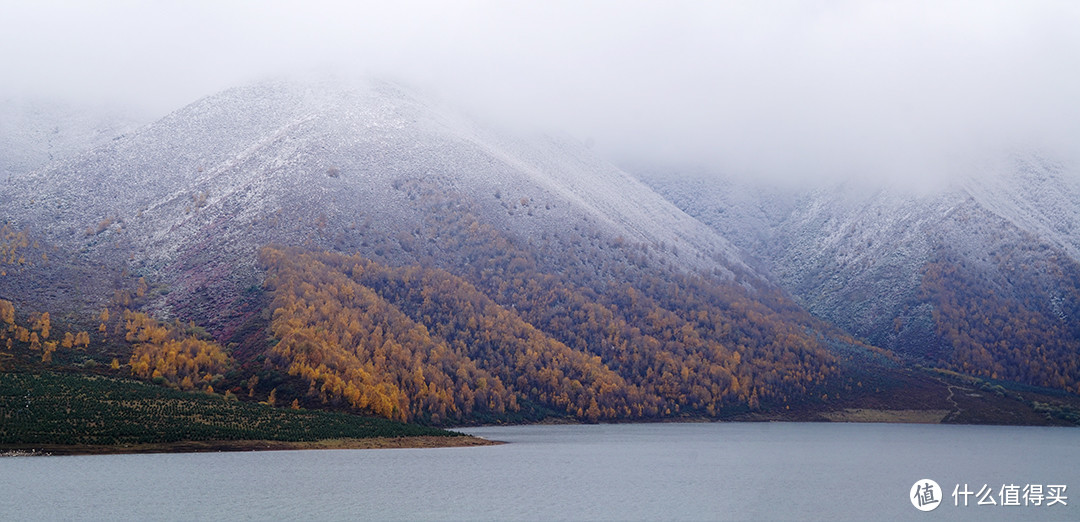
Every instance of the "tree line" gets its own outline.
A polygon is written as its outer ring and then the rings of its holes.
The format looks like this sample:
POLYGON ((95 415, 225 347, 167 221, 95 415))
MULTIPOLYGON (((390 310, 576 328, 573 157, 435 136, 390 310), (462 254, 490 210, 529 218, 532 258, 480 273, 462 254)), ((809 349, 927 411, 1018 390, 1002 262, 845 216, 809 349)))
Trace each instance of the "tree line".
POLYGON ((765 401, 776 404, 817 392, 837 370, 833 359, 819 343, 784 316, 731 286, 721 287, 703 280, 653 281, 641 291, 631 284, 614 285, 606 296, 548 275, 517 270, 504 276, 510 283, 494 285, 498 277, 480 278, 480 285, 436 267, 390 267, 357 255, 268 247, 259 256, 267 274, 266 287, 273 295, 271 331, 277 341, 269 351, 276 363, 309 383, 308 394, 390 418, 439 420, 466 419, 483 412, 497 415, 530 403, 586 420, 659 417, 685 413, 715 415, 726 409, 755 409, 765 401), (490 294, 511 302, 506 307, 490 294))
POLYGON ((947 342, 951 351, 941 363, 955 370, 986 378, 1008 380, 1080 393, 1080 320, 1080 267, 1066 259, 1050 256, 1044 259, 1019 263, 1013 248, 1003 248, 997 255, 998 267, 1010 283, 1006 288, 944 251, 923 268, 921 297, 934 305, 932 314, 937 334, 947 342), (1038 278, 1051 275, 1055 286, 1049 286, 1038 278))

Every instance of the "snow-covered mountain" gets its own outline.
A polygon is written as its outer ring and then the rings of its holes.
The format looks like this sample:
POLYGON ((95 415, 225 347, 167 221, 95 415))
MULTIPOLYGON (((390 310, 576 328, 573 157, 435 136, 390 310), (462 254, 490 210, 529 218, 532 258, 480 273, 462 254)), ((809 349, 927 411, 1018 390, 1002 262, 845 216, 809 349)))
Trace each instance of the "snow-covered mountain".
MULTIPOLYGON (((1076 278, 1080 270, 1080 177, 1060 164, 1025 155, 980 168, 945 189, 922 193, 857 183, 837 184, 796 191, 754 182, 706 176, 692 178, 664 176, 653 171, 641 177, 685 211, 713 227, 756 258, 757 265, 811 312, 877 345, 935 363, 944 362, 962 369, 970 351, 985 350, 984 373, 1007 375, 1011 360, 1038 358, 1044 347, 1055 346, 1052 358, 1077 360, 1076 337, 1080 329, 1080 295, 1076 278), (1009 322, 1021 316, 1044 332, 1021 336, 1009 322)), ((1056 376, 1027 379, 1038 384, 1056 383, 1056 376)), ((1075 370, 1060 370, 1066 382, 1075 382, 1075 370)))
POLYGON ((1080 260, 1080 172, 1063 164, 1038 156, 1033 155, 1026 157, 1016 157, 1007 162, 1000 162, 984 168, 988 175, 968 179, 963 185, 963 190, 970 195, 984 208, 1043 241, 1065 251, 1068 256, 1075 260, 1080 260))
POLYGON ((422 261, 451 264, 458 254, 433 247, 424 232, 442 218, 436 214, 465 207, 516 242, 543 244, 548 252, 595 249, 607 256, 624 255, 604 246, 614 243, 633 245, 656 260, 683 269, 756 279, 735 248, 712 229, 691 218, 638 181, 570 139, 539 135, 519 136, 484 127, 438 102, 385 82, 348 83, 330 81, 272 81, 231 89, 191 104, 139 130, 6 183, 0 196, 5 219, 47 248, 53 260, 36 268, 38 279, 29 276, 0 290, 17 297, 64 275, 48 272, 60 266, 82 267, 74 282, 43 294, 50 300, 99 307, 120 265, 159 288, 152 306, 166 314, 197 318, 216 328, 229 321, 217 316, 236 305, 246 288, 261 282, 255 251, 266 243, 311 244, 397 263, 422 261))
POLYGON ((118 136, 136 129, 141 122, 136 116, 113 107, 84 106, 53 100, 9 97, 0 99, 0 181, 26 173, 95 146, 101 145, 118 136))
MULTIPOLYGON (((478 351, 468 359, 500 369, 509 383, 532 371, 531 358, 560 364, 559 345, 595 371, 616 371, 631 402, 658 416, 680 415, 681 407, 710 417, 725 409, 862 397, 875 402, 913 381, 941 385, 934 376, 912 377, 903 366, 915 362, 1080 393, 1080 228, 1080 184, 1066 167, 1033 157, 1015 159, 938 192, 921 194, 856 184, 819 186, 802 190, 712 176, 665 176, 662 169, 631 176, 566 136, 511 132, 478 122, 441 102, 392 83, 282 80, 252 84, 211 95, 136 130, 104 139, 105 131, 71 142, 51 162, 26 152, 17 173, 0 183, 0 298, 14 302, 23 322, 44 311, 69 330, 97 328, 101 361, 131 356, 112 340, 130 328, 115 312, 108 328, 101 308, 139 309, 158 319, 192 321, 233 350, 238 364, 263 367, 271 318, 300 313, 300 301, 280 302, 275 290, 287 285, 304 297, 303 309, 360 335, 364 330, 347 315, 372 312, 353 302, 360 277, 371 301, 410 318, 414 345, 432 347, 430 331, 458 352, 484 347, 496 319, 513 338, 537 341, 531 352, 478 351), (832 326, 904 356, 899 358, 853 341, 832 326), (76 153, 76 142, 94 145, 76 153)), ((562 391, 577 389, 580 381, 548 372, 562 391)), ((291 376, 288 358, 269 362, 291 376)), ((579 418, 591 407, 587 401, 576 405, 579 418)), ((312 333, 332 323, 315 322, 312 333)))

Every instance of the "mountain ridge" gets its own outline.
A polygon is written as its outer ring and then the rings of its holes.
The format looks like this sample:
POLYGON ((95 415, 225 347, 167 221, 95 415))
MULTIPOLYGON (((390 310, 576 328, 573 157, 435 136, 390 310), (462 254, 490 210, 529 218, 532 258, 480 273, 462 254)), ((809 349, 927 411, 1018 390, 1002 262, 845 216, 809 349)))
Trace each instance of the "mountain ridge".
MULTIPOLYGON (((353 85, 275 81, 231 89, 196 102, 113 142, 7 182, 0 203, 7 225, 48 256, 20 265, 18 277, 0 277, 0 295, 21 311, 50 312, 56 320, 92 328, 101 319, 94 341, 108 347, 112 365, 181 389, 228 386, 239 395, 245 386, 225 375, 258 375, 283 398, 347 406, 382 416, 441 422, 512 413, 487 402, 528 404, 526 415, 564 414, 591 421, 718 413, 804 399, 803 392, 846 382, 825 344, 809 331, 819 328, 742 259, 739 249, 585 147, 563 137, 509 134, 483 125, 396 86, 380 82, 353 85), (396 283, 357 281, 348 267, 286 270, 305 285, 274 285, 269 278, 282 263, 259 263, 258 254, 270 244, 291 248, 286 255, 318 265, 334 255, 362 256, 351 262, 384 269, 396 283), (379 361, 388 354, 418 370, 420 385, 409 385, 379 361), (347 304, 338 287, 369 296, 363 303, 347 304), (397 332, 383 343, 356 345, 357 336, 381 340, 381 332, 397 332), (471 296, 434 294, 436 284, 471 296), (348 319, 376 316, 357 331, 348 319), (504 337, 494 345, 483 339, 496 333, 504 337), (432 288, 414 288, 415 276, 432 288), (295 296, 279 305, 286 288, 295 296), (324 336, 325 329, 349 335, 324 336)), ((11 322, 20 340, 45 334, 22 326, 11 322)))
MULTIPOLYGON (((112 143, 6 184, 9 219, 51 224, 37 236, 101 256, 100 240, 125 241, 135 262, 151 270, 177 262, 179 251, 209 240, 218 249, 229 250, 243 244, 252 260, 256 249, 273 238, 265 236, 252 242, 236 232, 272 218, 273 213, 290 207, 289 196, 302 194, 322 204, 321 210, 290 209, 304 221, 284 233, 292 243, 304 240, 321 216, 341 222, 355 201, 350 194, 360 194, 372 214, 392 215, 397 222, 419 224, 410 208, 388 185, 419 176, 438 182, 444 189, 468 191, 475 199, 485 190, 501 203, 501 209, 484 196, 483 204, 487 217, 523 235, 543 227, 522 221, 521 215, 531 214, 611 231, 607 235, 655 244, 670 244, 685 253, 680 257, 662 253, 673 263, 728 271, 724 264, 740 264, 733 248, 616 169, 598 160, 573 160, 582 166, 542 158, 569 150, 580 158, 585 152, 554 140, 529 154, 548 161, 531 159, 473 131, 461 138, 444 130, 470 127, 470 121, 441 112, 423 117, 416 115, 426 107, 394 86, 379 82, 359 88, 275 81, 233 89, 197 102, 112 143), (635 200, 650 201, 642 211, 598 190, 596 181, 584 187, 567 180, 593 178, 571 172, 591 172, 638 194, 635 200), (542 199, 561 196, 566 202, 554 208, 542 199), (210 229, 230 241, 204 237, 210 229)), ((246 262, 239 270, 252 273, 253 262, 246 262)))
POLYGON ((905 385, 943 410, 947 374, 920 374, 911 361, 975 375, 1071 390, 1077 373, 1067 364, 1069 326, 1053 310, 1071 313, 1080 295, 1064 294, 1052 305, 1031 307, 1023 299, 1048 293, 1056 276, 1028 277, 1021 268, 1027 259, 1072 277, 1071 267, 1015 230, 991 245, 964 239, 970 222, 989 234, 1008 222, 963 193, 939 200, 871 191, 829 190, 801 193, 724 183, 658 187, 669 199, 566 136, 506 132, 459 114, 452 108, 390 82, 267 81, 226 90, 197 101, 131 133, 3 183, 0 306, 14 311, 1 335, 14 362, 33 368, 102 366, 181 389, 221 390, 239 396, 433 423, 526 420, 563 416, 586 421, 752 415, 792 411, 797 418, 815 418, 811 412, 851 404, 906 405, 905 385), (999 342, 979 321, 1019 330, 1042 362, 1010 367, 1018 355, 984 347, 999 342), (998 288, 1029 288, 1033 296, 986 293, 975 282, 988 273, 998 288), (1041 335, 1008 318, 1045 326, 1041 335), (994 313, 964 313, 973 302, 994 313), (68 332, 49 338, 50 321, 68 332))
POLYGON ((725 233, 764 264, 763 269, 812 313, 871 343, 928 364, 941 365, 987 377, 1008 375, 1031 384, 1048 385, 1075 390, 1077 377, 1069 362, 1079 355, 1073 341, 1078 323, 1075 274, 1080 264, 1074 254, 1078 238, 1075 228, 1077 181, 1064 166, 1033 156, 1015 156, 989 166, 940 190, 921 193, 848 184, 820 187, 799 193, 752 185, 744 190, 767 195, 749 203, 729 195, 741 182, 722 178, 682 180, 646 175, 654 187, 689 213, 725 233), (1000 330, 1017 315, 1039 323, 1045 335, 1018 337, 1016 325, 1000 330), (749 225, 751 233, 733 237, 728 231, 749 225), (1043 346, 1056 351, 1054 356, 1038 355, 1043 346), (970 362, 968 353, 978 353, 979 363, 970 362), (754 204, 772 206, 770 214, 754 204), (979 317, 980 324, 969 323, 969 318, 979 317), (1049 375, 1033 376, 1051 367, 1049 375))

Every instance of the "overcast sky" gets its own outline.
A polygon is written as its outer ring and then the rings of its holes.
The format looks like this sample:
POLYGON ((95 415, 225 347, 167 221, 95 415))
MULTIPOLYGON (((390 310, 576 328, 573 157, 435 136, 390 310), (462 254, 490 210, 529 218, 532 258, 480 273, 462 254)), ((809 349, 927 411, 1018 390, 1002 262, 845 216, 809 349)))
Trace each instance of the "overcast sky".
POLYGON ((1080 127, 1080 2, 1012 1, 602 2, 570 1, 354 2, 210 1, 144 2, 105 0, 71 2, 0 0, 0 94, 47 94, 87 101, 125 101, 159 115, 223 88, 264 76, 303 68, 368 73, 416 84, 485 115, 567 131, 612 157, 702 163, 717 171, 788 176, 886 176, 924 180, 944 175, 961 162, 994 151, 1034 149, 1075 161, 1080 127))

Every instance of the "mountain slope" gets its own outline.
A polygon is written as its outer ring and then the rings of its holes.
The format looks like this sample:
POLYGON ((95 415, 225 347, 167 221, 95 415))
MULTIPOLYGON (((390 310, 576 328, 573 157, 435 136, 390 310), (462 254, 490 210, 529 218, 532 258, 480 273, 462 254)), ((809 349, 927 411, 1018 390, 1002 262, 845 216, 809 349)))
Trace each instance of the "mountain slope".
POLYGON ((94 330, 92 345, 106 346, 113 366, 178 388, 222 389, 316 406, 344 407, 388 417, 437 422, 567 415, 588 420, 720 414, 810 402, 851 389, 854 384, 831 349, 841 335, 802 311, 743 260, 741 250, 622 171, 566 138, 513 135, 485 127, 427 99, 386 83, 267 82, 212 95, 122 138, 6 183, 0 201, 14 263, 0 279, 0 297, 14 302, 15 360, 38 366, 32 337, 50 341, 33 314, 49 311, 54 321, 94 330))
MULTIPOLYGON (((464 195, 476 205, 484 220, 521 238, 551 233, 557 243, 617 238, 648 245, 656 256, 684 268, 718 270, 731 276, 732 269, 745 271, 736 252, 725 240, 662 200, 638 182, 564 139, 522 140, 502 137, 388 84, 374 83, 357 88, 338 85, 271 82, 231 90, 202 100, 113 143, 8 183, 1 198, 11 224, 64 252, 80 252, 80 259, 108 266, 118 260, 130 260, 132 270, 169 289, 169 297, 156 299, 153 306, 172 314, 198 296, 220 306, 259 279, 254 261, 257 248, 272 241, 297 244, 307 241, 329 248, 366 250, 376 258, 402 262, 420 257, 405 250, 422 233, 424 214, 416 209, 421 190, 464 195)), ((213 318, 210 326, 219 327, 225 319, 213 318)))
POLYGON ((964 191, 971 195, 983 207, 1044 242, 1063 251, 1073 260, 1080 260, 1080 203, 1080 177, 1066 166, 1038 156, 1012 158, 1012 162, 1003 162, 986 168, 992 175, 967 181, 963 186, 964 191))
POLYGON ((101 145, 118 136, 136 129, 139 123, 138 119, 117 109, 81 106, 52 100, 8 97, 0 100, 0 181, 30 172, 47 164, 73 155, 95 146, 101 145))
POLYGON ((921 195, 901 191, 848 185, 818 188, 798 194, 759 186, 742 187, 730 180, 681 181, 652 175, 650 183, 675 203, 725 234, 760 260, 760 266, 811 312, 870 342, 933 364, 941 364, 974 374, 1080 391, 1080 376, 1075 363, 1080 353, 1080 309, 1076 220, 1080 198, 1077 180, 1060 166, 1034 158, 1018 158, 946 190, 921 195), (765 194, 746 202, 730 196, 731 190, 765 194), (748 233, 733 234, 749 223, 748 233))

